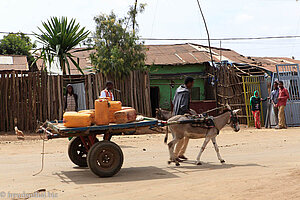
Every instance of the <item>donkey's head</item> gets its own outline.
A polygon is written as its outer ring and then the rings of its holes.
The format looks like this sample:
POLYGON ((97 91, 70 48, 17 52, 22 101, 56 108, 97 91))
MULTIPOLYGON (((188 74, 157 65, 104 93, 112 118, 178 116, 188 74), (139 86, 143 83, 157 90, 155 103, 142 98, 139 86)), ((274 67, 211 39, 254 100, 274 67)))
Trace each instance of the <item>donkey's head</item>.
POLYGON ((161 119, 162 117, 162 113, 161 108, 156 108, 156 117, 157 119, 161 119))
POLYGON ((240 130, 238 119, 237 113, 241 110, 239 109, 235 109, 237 110, 230 110, 230 114, 231 112, 230 117, 229 124, 233 129, 236 133, 237 132, 240 130))
POLYGON ((167 110, 165 110, 161 108, 157 108, 156 111, 156 118, 160 120, 167 120, 172 117, 172 112, 167 110))

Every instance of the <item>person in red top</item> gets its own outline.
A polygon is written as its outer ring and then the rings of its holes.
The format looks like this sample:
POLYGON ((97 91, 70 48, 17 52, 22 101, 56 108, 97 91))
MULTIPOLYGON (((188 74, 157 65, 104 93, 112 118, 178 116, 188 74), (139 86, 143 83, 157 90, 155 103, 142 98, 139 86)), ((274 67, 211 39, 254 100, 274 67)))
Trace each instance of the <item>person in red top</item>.
POLYGON ((114 88, 113 82, 109 81, 106 82, 106 87, 105 89, 101 91, 100 98, 107 97, 109 97, 113 102, 114 100, 114 96, 112 92, 112 91, 114 88))
POLYGON ((276 106, 279 108, 278 117, 279 117, 279 121, 278 126, 275 127, 278 129, 287 128, 285 118, 285 111, 284 111, 287 101, 289 97, 289 95, 288 91, 283 85, 283 81, 279 81, 279 90, 278 101, 276 106))

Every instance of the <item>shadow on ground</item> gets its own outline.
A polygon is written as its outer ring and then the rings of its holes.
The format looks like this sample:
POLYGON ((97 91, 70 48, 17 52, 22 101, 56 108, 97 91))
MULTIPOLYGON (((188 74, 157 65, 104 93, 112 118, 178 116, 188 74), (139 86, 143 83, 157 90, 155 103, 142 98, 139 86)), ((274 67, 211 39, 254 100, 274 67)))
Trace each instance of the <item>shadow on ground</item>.
POLYGON ((242 164, 229 164, 223 163, 225 164, 214 163, 206 162, 202 162, 201 161, 202 165, 197 165, 196 166, 195 161, 191 160, 186 160, 188 161, 180 162, 180 166, 175 166, 175 163, 171 163, 168 167, 170 169, 172 169, 178 172, 188 174, 186 173, 204 171, 210 170, 227 169, 235 167, 267 167, 261 165, 252 163, 242 164))
POLYGON ((63 183, 69 183, 71 182, 77 184, 86 184, 101 183, 124 182, 140 181, 147 180, 164 179, 173 178, 177 178, 178 176, 163 169, 157 167, 151 166, 147 166, 149 167, 138 167, 122 168, 120 172, 114 176, 113 177, 105 178, 100 178, 95 175, 87 168, 76 168, 76 170, 70 171, 62 171, 58 173, 54 173, 53 175, 55 175, 59 177, 63 183))
POLYGON ((202 162, 202 165, 195 165, 195 161, 186 161, 181 163, 181 166, 177 166, 173 163, 165 169, 152 166, 144 167, 138 167, 122 168, 120 172, 113 177, 105 178, 100 178, 92 173, 88 168, 82 168, 76 167, 75 170, 69 171, 63 171, 52 174, 59 177, 62 183, 89 184, 100 183, 126 182, 142 181, 147 180, 165 179, 174 178, 178 178, 177 174, 188 174, 194 172, 204 171, 211 170, 218 170, 227 169, 235 167, 266 167, 261 165, 255 164, 230 164, 208 163, 202 162))

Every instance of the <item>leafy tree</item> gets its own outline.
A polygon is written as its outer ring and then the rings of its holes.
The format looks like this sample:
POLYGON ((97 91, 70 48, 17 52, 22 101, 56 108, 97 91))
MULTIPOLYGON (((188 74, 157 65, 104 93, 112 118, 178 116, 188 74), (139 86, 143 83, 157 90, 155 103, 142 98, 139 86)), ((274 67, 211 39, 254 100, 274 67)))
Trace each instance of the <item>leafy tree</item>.
POLYGON ((31 42, 31 41, 30 37, 29 37, 24 34, 20 32, 21 33, 10 33, 7 35, 3 37, 4 38, 0 40, 0 54, 5 55, 3 54, 14 55, 23 55, 27 56, 27 59, 29 64, 30 67, 34 60, 34 58, 30 51, 35 48, 36 48, 36 44, 31 42))
MULTIPOLYGON (((50 66, 56 56, 59 60, 60 66, 65 76, 67 69, 70 75, 70 67, 69 60, 74 64, 79 71, 83 74, 83 72, 80 67, 78 63, 74 60, 74 56, 69 52, 72 50, 87 38, 90 32, 89 31, 85 31, 85 27, 81 28, 79 22, 78 24, 74 18, 68 21, 67 17, 63 17, 59 18, 55 17, 51 17, 51 19, 46 22, 42 22, 43 28, 38 28, 42 34, 35 34, 39 41, 43 46, 41 49, 41 56, 38 58, 43 58, 44 62, 48 62, 50 66)), ((87 48, 83 50, 88 50, 87 48)))
MULTIPOLYGON (((118 19, 116 15, 112 11, 110 15, 105 15, 103 14, 95 17, 94 19, 96 23, 96 31, 94 35, 94 39, 95 47, 96 52, 90 55, 92 64, 95 70, 103 73, 110 76, 121 77, 128 75, 130 71, 137 70, 142 70, 146 69, 144 62, 145 58, 145 50, 144 43, 139 41, 139 38, 136 34, 137 31, 129 31, 130 23, 135 16, 137 11, 142 12, 145 5, 141 5, 139 10, 135 11, 129 10, 127 17, 118 19)), ((137 27, 137 24, 134 25, 137 27)))

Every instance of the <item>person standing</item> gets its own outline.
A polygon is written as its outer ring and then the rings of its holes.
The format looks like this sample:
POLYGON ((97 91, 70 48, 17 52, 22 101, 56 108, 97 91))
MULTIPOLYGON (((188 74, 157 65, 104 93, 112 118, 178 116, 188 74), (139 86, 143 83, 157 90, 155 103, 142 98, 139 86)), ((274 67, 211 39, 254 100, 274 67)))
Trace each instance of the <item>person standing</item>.
MULTIPOLYGON (((184 84, 178 87, 174 96, 173 102, 173 115, 183 115, 187 113, 191 113, 190 108, 190 90, 193 86, 194 82, 194 78, 190 77, 186 77, 184 81, 184 84)), ((185 160, 187 159, 184 155, 185 152, 188 145, 189 139, 190 138, 184 137, 177 143, 176 147, 174 152, 177 157, 185 160)))
POLYGON ((267 100, 267 98, 265 99, 260 98, 259 96, 259 92, 257 91, 255 91, 253 96, 250 98, 250 104, 253 116, 254 116, 255 126, 255 128, 259 129, 261 128, 260 115, 261 105, 261 101, 263 101, 267 100))
POLYGON ((280 129, 285 128, 283 129, 287 128, 286 124, 285 115, 285 109, 287 101, 289 97, 289 95, 288 91, 283 85, 283 81, 279 81, 279 90, 278 101, 277 105, 279 112, 278 111, 279 122, 277 127, 276 125, 276 129, 280 129))
POLYGON ((273 106, 275 122, 276 126, 277 126, 279 121, 278 114, 278 105, 277 107, 278 100, 279 90, 278 83, 276 80, 274 83, 273 89, 270 96, 270 99, 273 106))
POLYGON ((112 91, 114 88, 113 82, 109 81, 106 82, 106 87, 105 89, 101 91, 100 98, 102 98, 109 97, 110 99, 110 100, 114 101, 114 96, 112 92, 112 91))
POLYGON ((64 109, 65 113, 67 111, 76 111, 77 113, 78 109, 78 98, 77 94, 74 93, 74 90, 72 85, 70 84, 68 84, 66 88, 67 90, 66 89, 65 102, 64 109))

